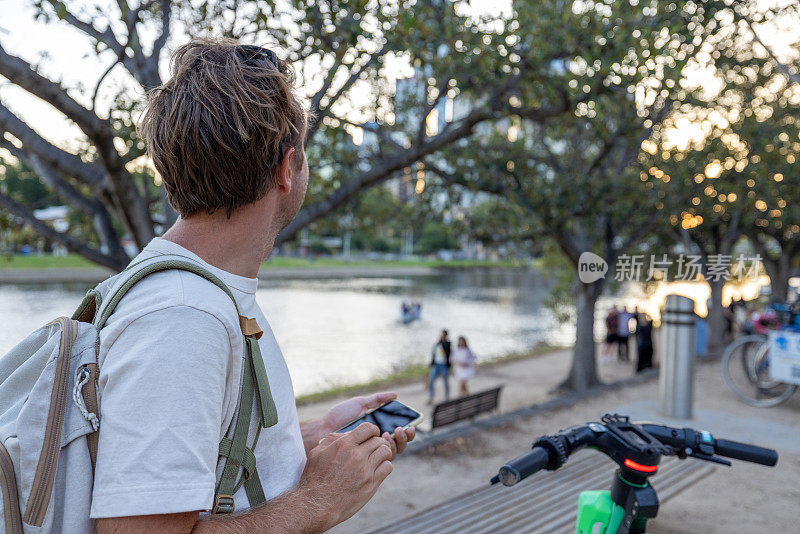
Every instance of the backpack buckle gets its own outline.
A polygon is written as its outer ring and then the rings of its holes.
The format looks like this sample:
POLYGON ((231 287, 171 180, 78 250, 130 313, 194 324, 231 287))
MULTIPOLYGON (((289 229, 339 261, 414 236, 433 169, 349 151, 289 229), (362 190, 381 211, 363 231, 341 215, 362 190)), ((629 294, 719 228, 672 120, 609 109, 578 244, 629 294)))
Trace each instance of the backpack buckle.
POLYGON ((214 504, 211 510, 211 514, 217 515, 218 514, 226 514, 233 513, 235 509, 235 504, 233 496, 224 494, 215 495, 214 504))

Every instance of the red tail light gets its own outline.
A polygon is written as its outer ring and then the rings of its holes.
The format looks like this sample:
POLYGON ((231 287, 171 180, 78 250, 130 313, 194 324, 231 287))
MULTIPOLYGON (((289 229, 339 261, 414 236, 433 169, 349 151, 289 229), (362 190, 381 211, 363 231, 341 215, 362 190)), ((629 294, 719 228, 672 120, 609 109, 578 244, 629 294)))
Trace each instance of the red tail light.
POLYGON ((648 466, 650 465, 643 465, 635 462, 629 459, 625 459, 624 464, 625 466, 634 470, 646 473, 654 473, 657 469, 657 465, 648 466))

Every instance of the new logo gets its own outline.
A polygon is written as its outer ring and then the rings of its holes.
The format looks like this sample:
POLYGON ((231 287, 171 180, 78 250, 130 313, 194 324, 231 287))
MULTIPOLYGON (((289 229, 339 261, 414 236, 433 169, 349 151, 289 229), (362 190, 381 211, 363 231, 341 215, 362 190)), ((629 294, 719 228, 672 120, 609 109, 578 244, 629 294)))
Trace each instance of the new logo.
POLYGON ((604 277, 608 271, 608 264, 603 258, 589 251, 582 253, 579 258, 578 273, 580 281, 587 284, 592 283, 604 277))

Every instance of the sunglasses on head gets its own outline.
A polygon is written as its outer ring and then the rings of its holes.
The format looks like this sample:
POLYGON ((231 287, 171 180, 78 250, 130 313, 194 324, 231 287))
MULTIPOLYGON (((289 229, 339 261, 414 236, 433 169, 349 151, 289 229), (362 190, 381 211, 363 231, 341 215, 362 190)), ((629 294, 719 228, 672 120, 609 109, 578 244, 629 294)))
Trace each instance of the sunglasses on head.
POLYGON ((278 66, 278 59, 276 54, 272 50, 254 45, 237 45, 237 51, 244 60, 247 61, 255 59, 258 60, 266 60, 277 68, 278 66))

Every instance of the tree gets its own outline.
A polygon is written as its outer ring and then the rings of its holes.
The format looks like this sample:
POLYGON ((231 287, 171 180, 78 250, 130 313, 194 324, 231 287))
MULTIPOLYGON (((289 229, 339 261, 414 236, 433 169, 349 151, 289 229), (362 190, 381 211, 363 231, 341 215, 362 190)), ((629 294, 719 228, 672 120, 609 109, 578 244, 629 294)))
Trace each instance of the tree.
POLYGON ((741 66, 736 73, 741 102, 747 103, 738 117, 731 125, 731 132, 747 144, 748 154, 747 202, 752 214, 743 231, 761 257, 770 280, 773 298, 784 301, 788 298, 788 281, 800 257, 800 207, 795 200, 800 197, 800 179, 797 175, 797 163, 800 156, 800 119, 797 115, 800 97, 800 38, 787 44, 791 54, 779 56, 759 37, 778 19, 796 21, 800 11, 800 5, 788 4, 786 8, 762 13, 742 7, 734 11, 737 23, 750 45, 748 62, 741 66))
MULTIPOLYGON (((569 89, 567 99, 578 102, 570 113, 545 122, 520 115, 493 135, 479 138, 468 146, 451 147, 441 154, 448 159, 438 164, 428 163, 446 182, 495 194, 525 210, 526 215, 536 221, 535 228, 555 243, 573 269, 573 294, 576 310, 576 340, 570 373, 561 386, 581 391, 598 383, 595 358, 594 321, 596 303, 605 286, 605 279, 581 282, 578 269, 583 252, 595 252, 613 266, 619 254, 639 244, 656 224, 658 215, 643 205, 637 167, 642 142, 650 136, 653 128, 667 117, 675 102, 688 97, 681 85, 685 67, 699 51, 719 10, 726 8, 721 2, 632 5, 627 2, 598 3, 552 4, 547 12, 549 22, 562 30, 552 46, 565 50, 563 61, 551 64, 551 76, 562 78, 569 89)), ((531 3, 516 2, 522 27, 535 26, 533 19, 542 15, 531 3)), ((524 108, 529 94, 524 91, 515 96, 524 108)), ((540 43, 548 38, 533 33, 530 37, 540 43)))
POLYGON ((40 233, 101 264, 120 270, 127 262, 115 221, 142 247, 176 217, 165 205, 163 189, 152 189, 157 178, 142 161, 145 146, 135 133, 135 120, 144 103, 136 95, 160 85, 167 48, 177 43, 174 34, 223 35, 277 47, 296 68, 313 114, 318 118, 306 136, 309 154, 320 155, 309 200, 294 222, 278 237, 279 244, 294 237, 300 229, 347 203, 362 191, 379 184, 401 170, 474 133, 479 124, 505 116, 512 110, 508 97, 521 86, 534 88, 524 107, 512 109, 515 113, 541 119, 565 113, 573 104, 550 86, 549 65, 563 53, 552 46, 540 51, 518 45, 499 19, 470 17, 461 13, 467 2, 356 0, 322 3, 307 0, 279 3, 244 0, 236 2, 145 0, 135 3, 119 0, 116 13, 98 4, 53 0, 33 0, 37 18, 45 24, 65 24, 87 36, 97 53, 91 60, 125 72, 125 82, 113 88, 113 98, 102 99, 105 74, 87 88, 69 87, 42 73, 36 66, 0 44, 0 74, 19 88, 49 104, 81 129, 84 148, 77 154, 49 142, 15 114, 8 102, 0 99, 0 147, 33 169, 62 200, 92 219, 99 247, 68 234, 60 233, 36 220, 29 206, 0 193, 0 207, 20 217, 40 233), (387 61, 406 57, 419 75, 419 95, 396 108, 387 61), (476 104, 433 134, 427 127, 431 115, 444 100, 460 94, 476 104), (354 151, 348 136, 365 130, 381 139, 360 162, 347 155, 354 151), (131 170, 140 167, 146 175, 139 181, 131 170))
POLYGON ((710 51, 703 66, 713 72, 706 85, 717 88, 697 91, 670 116, 647 143, 641 179, 652 194, 653 205, 666 213, 675 237, 689 251, 697 252, 702 260, 702 273, 711 290, 708 349, 710 354, 719 354, 724 347, 725 321, 721 294, 731 266, 734 246, 746 235, 760 255, 771 280, 776 297, 786 299, 791 266, 800 253, 800 241, 797 206, 785 199, 794 198, 800 186, 793 164, 800 155, 800 123, 795 113, 800 100, 800 86, 794 78, 800 64, 797 55, 781 65, 754 32, 752 20, 777 22, 776 17, 787 17, 786 10, 757 11, 754 6, 742 2, 719 14, 721 32, 709 39, 710 51), (698 136, 675 140, 675 133, 692 125, 699 126, 698 136))

